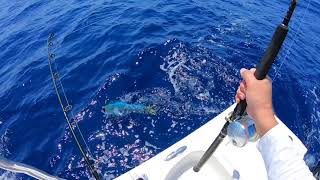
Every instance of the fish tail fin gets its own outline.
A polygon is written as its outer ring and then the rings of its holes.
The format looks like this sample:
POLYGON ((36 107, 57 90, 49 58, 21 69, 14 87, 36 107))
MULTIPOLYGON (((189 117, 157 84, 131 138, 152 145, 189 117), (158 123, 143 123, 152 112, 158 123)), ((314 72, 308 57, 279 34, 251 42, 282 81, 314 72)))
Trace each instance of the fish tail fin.
POLYGON ((157 111, 157 109, 155 105, 150 105, 152 106, 148 106, 146 109, 146 112, 147 114, 156 115, 157 111))

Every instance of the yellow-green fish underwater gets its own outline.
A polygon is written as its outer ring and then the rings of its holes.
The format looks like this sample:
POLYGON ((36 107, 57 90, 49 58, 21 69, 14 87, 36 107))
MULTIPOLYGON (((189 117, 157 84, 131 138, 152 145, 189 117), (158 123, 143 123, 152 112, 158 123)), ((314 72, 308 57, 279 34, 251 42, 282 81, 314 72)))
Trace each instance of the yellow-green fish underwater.
POLYGON ((104 106, 102 108, 103 113, 107 115, 120 116, 127 115, 132 113, 136 113, 152 115, 156 115, 156 107, 154 106, 150 106, 138 103, 130 104, 126 102, 119 101, 115 101, 104 106))

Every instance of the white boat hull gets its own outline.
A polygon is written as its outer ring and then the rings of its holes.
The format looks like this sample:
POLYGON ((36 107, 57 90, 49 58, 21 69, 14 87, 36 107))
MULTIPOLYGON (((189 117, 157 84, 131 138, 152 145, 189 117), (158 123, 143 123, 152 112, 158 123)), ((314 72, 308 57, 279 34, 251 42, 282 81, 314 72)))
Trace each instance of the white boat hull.
MULTIPOLYGON (((202 155, 214 140, 220 131, 225 122, 225 117, 233 110, 235 105, 233 105, 213 119, 189 135, 147 161, 117 178, 120 180, 130 180, 142 178, 143 179, 158 180, 193 179, 199 179, 203 180, 208 179, 230 180, 234 179, 245 180, 267 180, 267 175, 263 160, 259 152, 256 147, 256 143, 249 143, 242 148, 236 147, 231 143, 228 137, 225 138, 211 158, 207 162, 198 173, 194 172, 192 168, 198 161, 202 155)), ((290 135, 299 142, 301 141, 286 127, 290 135)), ((280 126, 285 126, 278 118, 280 126)))

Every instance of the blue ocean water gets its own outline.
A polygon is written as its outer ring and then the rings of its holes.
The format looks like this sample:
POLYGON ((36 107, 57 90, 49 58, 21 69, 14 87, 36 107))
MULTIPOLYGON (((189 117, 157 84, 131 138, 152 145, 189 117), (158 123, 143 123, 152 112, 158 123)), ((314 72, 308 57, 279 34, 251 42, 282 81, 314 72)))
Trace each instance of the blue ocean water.
MULTIPOLYGON (((106 178, 116 177, 140 164, 207 122, 233 103, 234 94, 240 81, 239 69, 243 67, 251 68, 259 61, 276 27, 282 20, 288 7, 289 1, 220 0, 212 1, 196 0, 188 1, 172 0, 137 1, 123 0, 89 1, 50 1, 46 0, 14 1, 0 0, 0 109, 0 155, 14 161, 22 162, 67 179, 86 179, 90 176, 68 129, 53 88, 48 65, 46 40, 50 32, 55 32, 55 44, 56 62, 68 97, 73 107, 72 111, 97 162, 98 168, 106 178), (124 116, 105 116, 101 111, 102 105, 119 100, 130 103, 138 103, 157 107, 157 115, 132 113, 124 116)), ((300 1, 293 17, 288 36, 271 74, 274 79, 273 88, 274 109, 281 120, 301 139, 308 149, 307 160, 310 167, 314 166, 320 159, 320 80, 320 42, 319 1, 311 0, 309 6, 307 1, 300 1)), ((1 178, 28 179, 27 176, 1 171, 1 178)))

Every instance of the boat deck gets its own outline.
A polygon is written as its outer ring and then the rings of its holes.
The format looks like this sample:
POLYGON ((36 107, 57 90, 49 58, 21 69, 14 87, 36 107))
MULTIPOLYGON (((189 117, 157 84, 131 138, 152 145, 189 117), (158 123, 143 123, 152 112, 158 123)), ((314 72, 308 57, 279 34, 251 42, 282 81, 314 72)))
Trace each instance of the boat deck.
MULTIPOLYGON (((220 179, 256 180, 257 178, 260 180, 267 180, 267 175, 263 160, 256 146, 257 142, 253 143, 249 143, 245 146, 241 148, 234 146, 227 136, 224 140, 213 155, 213 156, 203 167, 200 172, 197 173, 192 170, 193 165, 197 163, 201 156, 210 145, 218 134, 225 122, 225 118, 233 109, 235 105, 233 105, 201 127, 192 133, 152 158, 135 168, 117 178, 118 180, 149 179, 149 180, 160 179, 216 179, 213 177, 217 177, 220 179)), ((286 127, 290 135, 295 139, 301 143, 301 141, 286 127)), ((277 118, 281 126, 285 126, 281 121, 277 118)))

